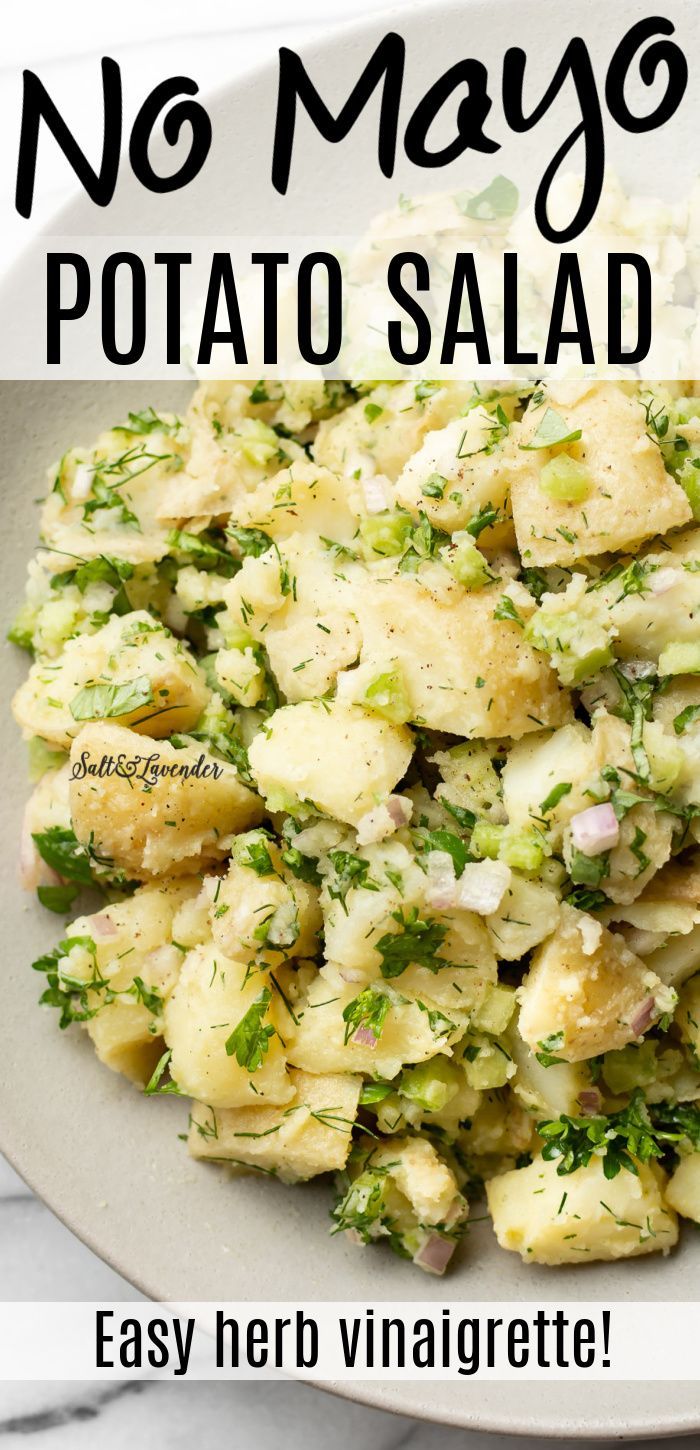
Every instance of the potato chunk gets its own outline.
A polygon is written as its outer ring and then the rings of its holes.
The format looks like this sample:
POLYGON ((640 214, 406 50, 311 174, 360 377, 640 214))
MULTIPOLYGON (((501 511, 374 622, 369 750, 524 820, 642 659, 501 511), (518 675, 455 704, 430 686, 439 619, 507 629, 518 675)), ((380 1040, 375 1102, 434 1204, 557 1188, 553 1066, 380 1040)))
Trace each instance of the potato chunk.
MULTIPOLYGON (((502 592, 500 586, 469 594, 439 567, 418 575, 372 576, 359 596, 357 605, 363 640, 361 663, 378 660, 384 670, 398 668, 403 678, 411 707, 411 718, 430 727, 471 738, 506 735, 515 738, 548 725, 558 725, 570 718, 569 695, 558 687, 557 678, 545 658, 524 640, 522 627, 510 619, 494 617, 502 592)), ((352 686, 352 672, 339 681, 339 691, 352 686)))
POLYGON ((63 652, 56 660, 35 663, 12 701, 15 717, 24 730, 68 750, 87 719, 118 718, 120 723, 157 739, 193 727, 202 712, 211 693, 189 649, 146 611, 135 611, 123 616, 114 616, 93 635, 80 635, 68 641, 63 652))
POLYGON ((348 482, 319 465, 306 461, 294 463, 260 485, 241 500, 236 512, 236 520, 239 526, 260 528, 272 538, 279 541, 293 534, 308 533, 338 541, 350 541, 357 531, 357 518, 348 505, 348 482))
POLYGON ((679 1214, 700 1224, 700 1152, 683 1157, 669 1180, 665 1193, 666 1202, 679 1214))
POLYGON ((164 1038, 172 1050, 171 1071, 182 1092, 214 1107, 237 1108, 257 1103, 287 1104, 295 1094, 287 1073, 283 1045, 278 1029, 283 1027, 278 996, 269 988, 266 973, 248 972, 247 963, 228 958, 214 944, 195 947, 185 959, 176 989, 165 1007, 164 1038), (230 1040, 238 1027, 242 1061, 230 1040))
POLYGON ((514 457, 511 487, 513 513, 519 550, 526 565, 572 564, 579 559, 624 548, 689 521, 693 517, 686 494, 666 470, 658 444, 648 435, 642 403, 613 383, 592 383, 574 403, 546 400, 529 404, 521 424, 513 426, 512 435, 520 446, 514 457), (586 468, 589 482, 588 496, 577 502, 565 502, 544 492, 540 486, 542 469, 555 455, 563 452, 586 468), (559 436, 581 431, 580 439, 551 448, 535 446, 548 411, 557 414, 559 436))
POLYGON ((209 897, 211 930, 215 943, 226 955, 248 960, 253 956, 274 966, 289 956, 312 956, 318 948, 317 935, 323 922, 316 886, 298 879, 284 866, 279 848, 264 832, 253 832, 238 838, 234 845, 234 854, 225 877, 209 877, 205 883, 205 894, 209 897))
POLYGON ((556 841, 560 841, 563 827, 575 814, 590 805, 590 797, 584 793, 595 772, 595 765, 590 730, 577 721, 551 734, 543 733, 527 737, 515 744, 509 753, 502 773, 503 801, 509 822, 519 827, 545 823, 556 841))
POLYGON ((195 745, 178 750, 166 741, 156 747, 135 732, 118 725, 102 722, 86 725, 74 741, 71 754, 70 804, 74 830, 79 840, 92 845, 100 856, 107 856, 130 876, 140 878, 198 871, 204 863, 222 859, 229 853, 231 835, 257 823, 262 817, 262 801, 240 782, 235 766, 215 758, 195 745))
POLYGON ((605 1179, 602 1159, 593 1157, 589 1164, 565 1176, 558 1176, 555 1161, 546 1162, 538 1156, 527 1168, 513 1170, 491 1179, 485 1190, 499 1246, 520 1253, 524 1261, 548 1265, 632 1257, 660 1251, 667 1253, 678 1240, 677 1215, 665 1205, 663 1193, 666 1175, 654 1164, 638 1164, 638 1176, 624 1169, 612 1180, 605 1179))
POLYGON ((346 477, 354 475, 359 469, 362 477, 373 476, 377 471, 394 481, 429 430, 442 427, 449 419, 459 415, 474 393, 472 384, 465 382, 446 382, 431 385, 422 396, 420 385, 408 381, 399 383, 381 383, 369 393, 369 402, 374 405, 374 413, 367 408, 367 399, 363 398, 336 416, 321 422, 312 449, 317 462, 346 477))
POLYGON ((168 551, 168 531, 159 520, 159 505, 172 477, 177 477, 188 449, 188 434, 172 415, 155 416, 147 436, 126 426, 102 432, 91 449, 72 448, 49 474, 51 489, 43 506, 41 522, 42 536, 49 548, 56 551, 50 562, 57 570, 65 567, 66 558, 89 560, 104 555, 137 564, 160 560, 168 551))
POLYGON ((271 810, 283 808, 285 802, 310 802, 324 813, 353 825, 374 806, 386 798, 406 771, 412 755, 413 740, 408 730, 339 700, 328 702, 306 702, 279 708, 266 723, 265 730, 255 737, 249 749, 250 769, 271 810))
POLYGON ((272 672, 288 703, 322 696, 334 685, 337 673, 357 660, 362 642, 355 612, 355 591, 362 587, 364 572, 356 563, 338 565, 331 554, 297 534, 257 558, 246 558, 238 575, 229 582, 224 592, 228 612, 219 619, 225 636, 243 630, 266 649, 272 672))
POLYGON ((53 830, 69 830, 71 826, 69 798, 69 767, 67 762, 59 768, 47 771, 38 782, 25 807, 20 844, 19 873, 21 885, 27 890, 34 890, 40 885, 58 885, 61 877, 43 859, 34 840, 34 835, 42 835, 53 830))
POLYGON ((325 949, 327 961, 353 974, 350 980, 362 986, 381 979, 382 961, 387 969, 387 957, 399 957, 387 970, 391 975, 397 964, 401 969, 394 980, 398 990, 435 1003, 449 1016, 478 1007, 497 980, 497 961, 485 919, 471 910, 456 908, 437 913, 426 903, 427 877, 399 840, 364 847, 362 857, 369 865, 368 879, 381 886, 381 890, 353 887, 345 892, 342 883, 329 878, 321 894, 325 925, 325 949), (434 951, 426 950, 425 927, 430 927, 434 940, 434 951), (436 955, 443 964, 432 970, 436 955))
POLYGON ((285 1034, 290 1062, 307 1071, 337 1072, 348 1071, 364 1072, 391 1079, 406 1065, 427 1061, 440 1049, 445 1052, 447 1040, 455 1041, 468 1024, 469 1011, 452 1009, 450 1019, 438 1010, 432 997, 420 997, 421 1007, 403 991, 388 990, 389 1006, 379 1037, 374 1046, 353 1040, 352 1031, 343 1018, 343 1010, 359 996, 362 986, 347 987, 333 967, 328 967, 311 982, 307 995, 297 1010, 298 1023, 288 1026, 285 1034))
POLYGON ((162 1020, 165 1002, 176 984, 184 953, 173 943, 173 921, 178 911, 198 890, 195 882, 175 880, 137 890, 132 897, 75 920, 66 932, 66 940, 79 939, 60 964, 59 974, 66 984, 87 984, 87 1009, 95 1013, 85 1024, 101 1062, 140 1084, 147 1082, 163 1049, 162 1020))
POLYGON ((640 1037, 663 1013, 674 1009, 676 995, 626 947, 623 941, 585 913, 562 904, 559 929, 534 953, 530 970, 519 992, 521 1007, 519 1023, 520 1034, 533 1052, 543 1045, 556 1056, 573 1063, 624 1046, 640 1037))
POLYGON ((511 449, 494 443, 494 428, 498 433, 498 422, 485 408, 472 410, 466 417, 455 418, 445 427, 428 433, 419 449, 408 460, 397 481, 396 496, 399 503, 415 514, 420 510, 424 511, 434 525, 450 533, 464 528, 478 515, 488 508, 496 509, 495 523, 479 533, 480 544, 490 547, 508 545, 513 542, 513 529, 509 503, 509 481, 512 468, 511 449), (423 485, 437 474, 443 494, 439 497, 422 494, 423 485))
POLYGON ((315 1175, 344 1168, 350 1147, 352 1126, 356 1117, 362 1078, 348 1074, 313 1074, 291 1069, 288 1077, 295 1093, 285 1107, 257 1106, 218 1110, 200 1103, 193 1104, 188 1145, 191 1155, 196 1158, 230 1162, 232 1167, 262 1171, 273 1174, 287 1183, 307 1180, 315 1175))

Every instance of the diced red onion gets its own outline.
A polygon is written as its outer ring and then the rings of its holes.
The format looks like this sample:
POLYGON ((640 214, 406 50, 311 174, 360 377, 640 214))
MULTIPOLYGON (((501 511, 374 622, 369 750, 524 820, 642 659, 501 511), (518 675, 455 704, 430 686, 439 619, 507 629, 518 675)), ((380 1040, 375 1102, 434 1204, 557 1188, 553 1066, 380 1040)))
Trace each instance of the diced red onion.
POLYGON ((349 984, 356 984, 364 981, 365 977, 363 973, 350 967, 342 966, 338 968, 339 974, 343 981, 349 984))
POLYGON ((118 934, 118 929, 113 920, 104 913, 100 913, 90 918, 91 934, 96 940, 107 940, 114 937, 118 934))
POLYGON ((600 1092, 596 1087, 582 1090, 578 1096, 578 1103, 584 1116, 595 1116, 600 1112, 602 1105, 602 1097, 600 1092))
POLYGON ((631 1029, 635 1036, 639 1036, 643 1034, 651 1024, 656 1014, 656 1002, 654 996, 649 996, 640 1006, 637 1010, 634 1017, 631 1022, 631 1029))
POLYGON ((381 477, 363 477, 362 482, 362 488, 367 512, 371 515, 380 513, 390 508, 390 501, 385 483, 381 477))
POLYGON ((394 822, 397 828, 407 824, 411 817, 412 811, 412 802, 404 797, 397 795, 390 795, 385 803, 387 811, 394 822))
POLYGON ((436 1234, 431 1234, 425 1241, 413 1258, 414 1264, 426 1271, 438 1275, 443 1275, 456 1247, 455 1242, 436 1234))
POLYGON ((675 569, 668 567, 664 567, 650 573, 648 577, 648 581, 651 592, 655 595, 662 595, 669 591, 679 580, 679 573, 675 569))
POLYGON ((458 883, 459 891, 459 906, 463 909, 470 910, 482 915, 489 915, 498 910, 511 881, 511 870, 504 862, 486 860, 481 862, 467 864, 458 883))
POLYGON ((616 846, 619 840, 619 824, 611 803, 604 803, 586 809, 573 817, 571 823, 572 838, 574 846, 588 856, 595 856, 616 846))
POLYGON ((426 901, 428 905, 438 910, 447 910, 458 905, 459 885, 456 878, 453 858, 449 853, 440 851, 430 851, 427 860, 427 878, 426 901))
POLYGON ((149 953, 146 959, 151 971, 163 976, 168 976, 173 972, 177 972, 183 960, 182 952, 172 944, 166 944, 154 949, 149 953))
POLYGON ((365 813, 357 823, 357 836, 359 845, 372 844, 385 839, 409 821, 412 811, 412 803, 399 796, 392 795, 388 797, 386 802, 365 813))
POLYGON ((353 1035, 352 1040, 354 1043, 371 1048, 375 1048, 378 1040, 371 1028, 359 1026, 353 1035))
POLYGON ((629 680, 633 681, 650 677, 656 673, 656 666, 653 661, 640 659, 627 661, 621 664, 620 669, 622 674, 629 680))

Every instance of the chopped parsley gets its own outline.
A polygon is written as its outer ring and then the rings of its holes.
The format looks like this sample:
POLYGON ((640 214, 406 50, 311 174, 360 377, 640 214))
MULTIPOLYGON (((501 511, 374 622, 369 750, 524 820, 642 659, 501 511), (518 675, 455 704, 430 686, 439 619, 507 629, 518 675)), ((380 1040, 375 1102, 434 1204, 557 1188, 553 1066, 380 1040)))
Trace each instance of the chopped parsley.
POLYGON ((234 1056, 239 1065, 252 1074, 261 1068, 265 1055, 268 1051, 270 1040, 275 1034, 276 1029, 270 1024, 263 1025, 272 997, 272 991, 265 986, 225 1042, 225 1049, 228 1056, 234 1056))
POLYGON ((152 685, 148 676, 143 675, 134 679, 120 683, 89 685, 80 690, 71 701, 69 706, 71 714, 75 720, 91 720, 124 716, 154 703, 152 685))
POLYGON ((400 932, 384 934, 376 943, 376 948, 381 958, 381 970, 383 978, 393 978, 400 975, 411 965, 423 966, 435 974, 449 963, 438 954, 447 934, 447 927, 435 920, 420 918, 417 907, 411 907, 406 914, 400 909, 392 913, 392 917, 399 924, 400 932))

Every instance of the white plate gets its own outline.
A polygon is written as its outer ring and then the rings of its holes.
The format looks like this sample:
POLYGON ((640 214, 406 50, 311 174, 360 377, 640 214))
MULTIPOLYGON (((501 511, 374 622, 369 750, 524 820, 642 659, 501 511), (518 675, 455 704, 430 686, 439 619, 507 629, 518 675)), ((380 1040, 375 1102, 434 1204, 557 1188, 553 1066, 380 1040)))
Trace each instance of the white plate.
MULTIPOLYGON (((499 1251, 487 1222, 475 1226, 451 1273, 441 1282, 420 1274, 386 1252, 361 1249, 328 1234, 330 1194, 327 1184, 291 1189, 252 1177, 232 1184, 217 1167, 192 1164, 177 1136, 186 1124, 186 1107, 173 1099, 148 1100, 97 1062, 90 1044, 79 1032, 59 1034, 54 1015, 35 1006, 40 984, 28 964, 56 938, 59 921, 28 902, 14 881, 21 810, 27 794, 25 751, 9 712, 8 699, 27 669, 24 656, 5 644, 2 736, 5 868, 1 888, 4 971, 0 1033, 0 1146, 22 1175, 78 1236, 143 1291, 157 1299, 390 1300, 444 1298, 445 1303, 479 1300, 638 1300, 648 1304, 649 1336, 654 1334, 653 1301, 693 1298, 700 1264, 700 1238, 687 1232, 681 1250, 668 1260, 655 1256, 622 1264, 551 1270, 522 1266, 517 1256, 499 1251)), ((670 1436, 700 1427, 697 1387, 691 1384, 465 1383, 338 1385, 338 1392, 380 1407, 464 1427, 533 1435, 601 1438, 670 1436)), ((100 428, 147 404, 182 407, 183 385, 94 383, 7 383, 0 385, 0 456, 2 460, 2 617, 9 622, 22 592, 26 563, 36 543, 37 510, 33 502, 43 491, 45 467, 71 444, 90 441, 100 428)), ((217 141, 207 169, 182 197, 153 199, 125 180, 107 219, 81 198, 62 216, 59 229, 78 233, 92 229, 226 233, 231 150, 246 135, 244 115, 273 116, 276 74, 270 67, 216 97, 211 109, 217 141)), ((485 5, 431 6, 429 23, 423 9, 400 12, 412 67, 433 78, 468 47, 474 33, 496 53, 507 30, 511 0, 485 5)), ((317 52, 326 90, 352 54, 354 75, 387 25, 376 20, 335 36, 317 52)), ((518 11, 531 13, 533 32, 564 17, 542 3, 519 0, 518 11)), ((236 170, 246 175, 246 199, 255 210, 256 168, 253 149, 236 170)), ((338 165, 339 156, 327 153, 324 165, 338 165)))

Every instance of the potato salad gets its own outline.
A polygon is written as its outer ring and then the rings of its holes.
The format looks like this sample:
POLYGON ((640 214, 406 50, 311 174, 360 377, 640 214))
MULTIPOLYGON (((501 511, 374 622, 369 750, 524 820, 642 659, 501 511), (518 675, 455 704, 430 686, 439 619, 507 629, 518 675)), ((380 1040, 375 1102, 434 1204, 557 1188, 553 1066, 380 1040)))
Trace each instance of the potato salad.
POLYGON ((19 855, 23 885, 59 918, 56 945, 33 964, 62 1029, 78 1023, 102 1061, 153 1099, 165 1093, 190 1100, 187 1142, 193 1158, 293 1183, 328 1174, 335 1190, 330 1227, 360 1245, 385 1244, 421 1269, 440 1275, 486 1203, 499 1244, 531 1263, 556 1265, 668 1252, 679 1238, 679 1215, 700 1222, 700 384, 384 382, 205 382, 183 416, 133 411, 53 466, 25 596, 9 637, 34 657, 12 705, 28 746, 32 786, 19 855))

